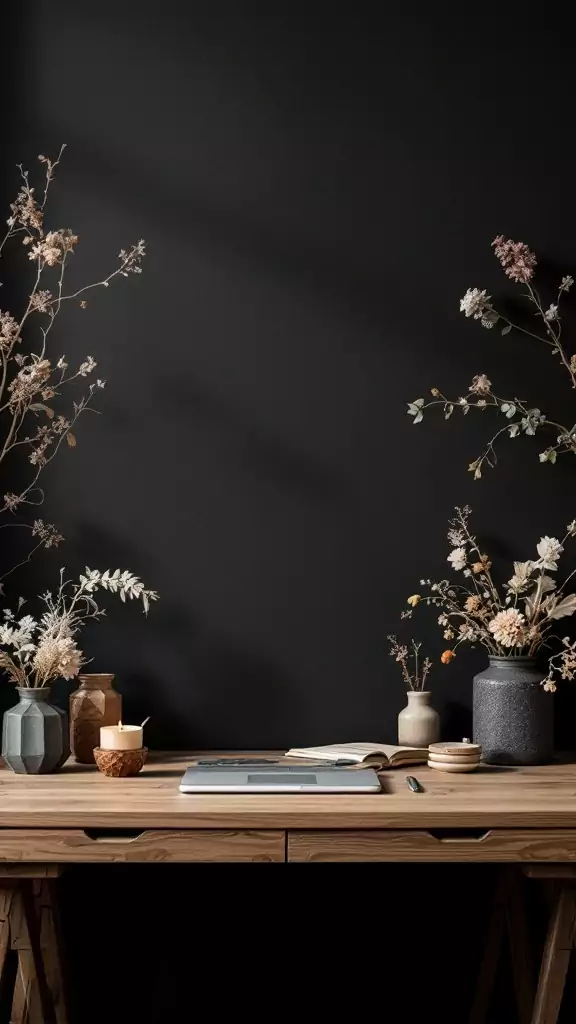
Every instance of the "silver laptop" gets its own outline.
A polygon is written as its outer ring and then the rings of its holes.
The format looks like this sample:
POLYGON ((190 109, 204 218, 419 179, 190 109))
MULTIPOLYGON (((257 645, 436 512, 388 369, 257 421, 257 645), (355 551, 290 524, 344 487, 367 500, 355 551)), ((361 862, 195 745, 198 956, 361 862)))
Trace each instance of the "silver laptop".
POLYGON ((189 767, 185 773, 179 788, 184 793, 226 792, 231 793, 311 792, 322 793, 355 793, 378 792, 381 788, 377 773, 371 769, 354 770, 307 767, 300 765, 282 765, 265 768, 219 767, 189 767))

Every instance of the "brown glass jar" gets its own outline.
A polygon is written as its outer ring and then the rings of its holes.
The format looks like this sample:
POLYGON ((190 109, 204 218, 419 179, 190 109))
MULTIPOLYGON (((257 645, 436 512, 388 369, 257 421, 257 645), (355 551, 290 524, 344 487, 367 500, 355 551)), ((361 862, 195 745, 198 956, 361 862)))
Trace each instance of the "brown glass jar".
POLYGON ((88 764, 95 763, 93 750, 100 744, 100 726, 117 724, 122 718, 122 699, 120 694, 113 689, 114 674, 83 674, 79 676, 81 686, 70 695, 70 745, 72 755, 77 762, 88 764))

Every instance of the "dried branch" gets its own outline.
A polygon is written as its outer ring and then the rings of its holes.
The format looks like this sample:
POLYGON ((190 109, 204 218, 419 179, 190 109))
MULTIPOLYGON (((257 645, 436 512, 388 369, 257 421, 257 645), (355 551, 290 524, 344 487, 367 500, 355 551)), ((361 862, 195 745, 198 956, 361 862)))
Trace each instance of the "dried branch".
MULTIPOLYGON (((572 388, 576 388, 576 354, 569 355, 562 337, 561 302, 574 284, 574 279, 569 275, 562 277, 555 300, 546 307, 532 282, 537 261, 535 255, 525 244, 498 236, 492 243, 496 254, 507 276, 527 288, 523 294, 534 309, 541 328, 539 333, 514 322, 494 307, 491 296, 484 290, 473 288, 468 290, 460 302, 460 308, 466 317, 478 320, 487 330, 503 323, 501 333, 506 336, 514 329, 546 345, 568 374, 572 388)), ((434 407, 442 408, 446 420, 450 419, 455 410, 461 410, 464 416, 472 409, 492 409, 505 417, 508 422, 493 434, 482 453, 468 466, 475 479, 480 479, 485 465, 495 467, 497 460, 495 445, 506 433, 511 438, 516 438, 523 434, 531 436, 544 429, 553 430, 557 440, 539 453, 540 462, 555 463, 559 454, 576 453, 576 425, 564 425, 536 408, 529 407, 524 399, 499 397, 492 389, 492 382, 482 373, 474 377, 465 396, 454 399, 448 398, 437 388, 431 388, 432 402, 419 398, 408 404, 408 413, 416 424, 422 421, 425 411, 434 407)))
MULTIPOLYGON (((87 284, 70 293, 65 290, 66 273, 70 258, 74 255, 79 239, 70 229, 47 230, 45 223, 50 188, 65 148, 64 144, 55 160, 40 154, 38 160, 45 170, 40 202, 27 171, 20 165, 20 189, 10 208, 6 234, 0 243, 0 258, 8 242, 22 245, 22 254, 27 255, 26 272, 31 272, 31 290, 21 314, 0 309, 0 464, 6 476, 7 458, 24 451, 30 470, 29 479, 18 489, 10 489, 5 483, 0 492, 0 515, 11 513, 10 525, 25 525, 11 520, 27 506, 40 504, 44 496, 38 482, 42 472, 59 451, 65 439, 69 448, 76 448, 77 440, 73 430, 81 414, 90 409, 99 390, 105 386, 105 380, 86 381, 96 371, 97 363, 92 356, 83 357, 70 374, 64 355, 51 355, 49 348, 54 325, 65 303, 78 300, 81 309, 89 305, 83 295, 94 288, 107 287, 117 278, 141 273, 146 244, 141 240, 119 254, 119 265, 99 281, 87 284), (85 391, 77 388, 85 382, 85 391), (39 495, 40 502, 31 498, 39 495), (34 343, 35 335, 41 344, 34 343)), ((48 534, 36 534, 32 525, 27 523, 40 539, 24 562, 40 547, 50 547, 63 539, 54 526, 45 526, 48 534)), ((14 571, 15 565, 4 576, 14 571)))

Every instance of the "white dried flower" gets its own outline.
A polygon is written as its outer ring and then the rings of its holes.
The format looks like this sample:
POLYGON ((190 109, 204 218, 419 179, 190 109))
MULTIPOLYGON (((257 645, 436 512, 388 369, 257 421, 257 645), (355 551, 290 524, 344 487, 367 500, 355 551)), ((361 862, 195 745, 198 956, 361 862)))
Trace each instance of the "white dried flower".
POLYGON ((560 292, 568 292, 574 283, 574 279, 571 275, 567 275, 562 278, 560 288, 560 292))
POLYGON ((555 538, 544 536, 537 545, 537 551, 540 557, 534 564, 534 568, 540 568, 556 572, 558 560, 564 549, 561 543, 555 538))
POLYGON ((39 289, 30 295, 30 308, 38 311, 39 312, 47 313, 51 311, 51 305, 52 295, 50 291, 42 289, 39 289))
POLYGON ((533 561, 520 562, 514 561, 514 576, 507 582, 508 589, 517 594, 525 590, 528 585, 532 582, 530 578, 534 565, 533 561))
POLYGON ((545 321, 549 323, 559 319, 558 314, 558 304, 551 304, 548 308, 544 313, 544 317, 545 321))
POLYGON ((474 642, 477 638, 477 634, 473 627, 467 623, 461 623, 459 627, 459 639, 470 642, 474 642))
POLYGON ((493 635, 497 643, 505 647, 522 646, 525 639, 524 629, 526 621, 524 615, 513 608, 501 611, 488 623, 488 629, 493 635))
POLYGON ((450 544, 454 547, 463 547, 466 542, 466 537, 462 529, 456 527, 452 527, 448 530, 447 537, 450 544))
POLYGON ((488 314, 493 313, 491 302, 491 296, 487 294, 486 290, 481 290, 474 288, 468 290, 460 301, 460 311, 464 313, 466 317, 472 317, 475 319, 481 319, 488 314))
POLYGON ((474 377, 468 391, 480 395, 490 394, 492 383, 485 374, 479 374, 474 377))
POLYGON ((466 566, 466 550, 462 547, 457 547, 448 555, 447 560, 451 563, 453 570, 463 570, 466 566))
POLYGON ((85 377, 95 369, 97 365, 96 361, 94 360, 92 356, 88 356, 86 360, 81 364, 78 370, 78 374, 85 377))

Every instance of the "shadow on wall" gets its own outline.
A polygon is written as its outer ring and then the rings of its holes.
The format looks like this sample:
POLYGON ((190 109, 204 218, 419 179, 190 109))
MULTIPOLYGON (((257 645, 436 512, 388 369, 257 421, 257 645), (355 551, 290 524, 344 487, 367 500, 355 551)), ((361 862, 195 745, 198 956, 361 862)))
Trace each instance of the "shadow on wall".
MULTIPOLYGON (((10 206, 20 187, 20 178, 17 165, 21 155, 29 150, 29 140, 26 136, 27 121, 35 89, 34 72, 26 60, 27 50, 25 44, 29 20, 25 5, 14 3, 4 3, 0 12, 0 34, 4 43, 2 59, 0 63, 0 95, 11 99, 2 105, 1 120, 3 151, 9 157, 0 163, 0 243, 3 239, 10 206)), ((30 265, 20 249, 17 260, 10 257, 19 241, 13 239, 0 256, 0 310, 9 311, 16 315, 25 308, 28 292, 23 271, 28 270, 30 265)), ((11 527, 10 517, 0 513, 0 580, 6 571, 26 557, 30 547, 28 531, 11 527)), ((22 480, 28 482, 25 463, 20 459, 7 458, 2 465, 2 482, 0 496, 8 491, 18 492, 22 480)), ((5 436, 3 415, 0 419, 0 435, 5 436)))
MULTIPOLYGON (((241 733, 243 747, 283 747, 284 712, 297 713, 306 721, 306 707, 294 708, 300 697, 286 674, 256 651, 247 649, 235 638, 224 636, 203 620, 202 613, 187 615, 170 599, 168 571, 154 564, 154 556, 131 546, 124 536, 120 539, 91 524, 82 526, 52 557, 40 560, 35 567, 35 593, 53 585, 57 567, 65 561, 69 578, 76 578, 86 564, 100 569, 129 568, 142 577, 148 587, 159 590, 160 598, 143 622, 141 604, 134 602, 123 603, 103 590, 96 598, 108 613, 99 623, 88 623, 80 638, 80 645, 90 662, 85 671, 115 672, 117 689, 124 695, 124 719, 132 724, 151 716, 145 740, 155 749, 182 749, 238 746, 238 719, 247 722, 241 733)), ((53 685, 53 697, 64 709, 75 684, 60 680, 53 685)), ((0 692, 0 712, 14 703, 12 687, 6 684, 0 692)))

